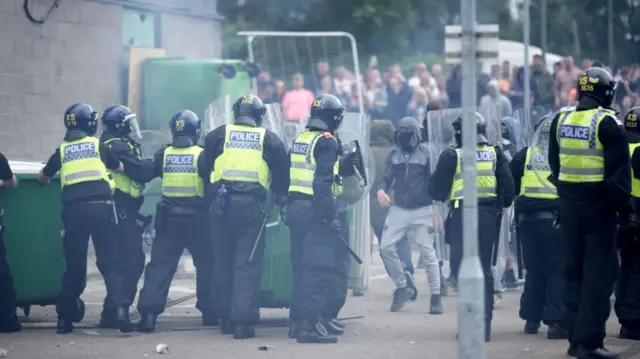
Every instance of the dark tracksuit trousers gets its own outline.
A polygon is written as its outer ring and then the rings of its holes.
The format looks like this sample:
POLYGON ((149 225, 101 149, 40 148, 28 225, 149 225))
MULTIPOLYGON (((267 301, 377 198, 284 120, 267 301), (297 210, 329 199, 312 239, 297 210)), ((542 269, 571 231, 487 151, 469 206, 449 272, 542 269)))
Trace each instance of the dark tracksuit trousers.
POLYGON ((621 240, 621 244, 620 253, 621 263, 619 275, 615 293, 616 300, 614 308, 620 324, 635 332, 640 332, 640 246, 636 243, 631 243, 621 240))
POLYGON ((196 308, 203 313, 210 313, 210 298, 211 280, 213 272, 213 255, 209 233, 209 226, 206 217, 198 217, 176 214, 175 210, 163 208, 160 203, 157 208, 156 221, 156 233, 151 252, 151 259, 145 270, 144 285, 140 292, 137 308, 140 313, 157 315, 163 312, 167 302, 170 286, 176 272, 179 261, 185 249, 191 254, 196 271, 196 289, 197 299, 196 308))
POLYGON ((230 194, 222 214, 216 212, 213 204, 212 213, 211 234, 213 238, 214 274, 212 281, 212 302, 213 312, 216 317, 234 322, 243 325, 253 325, 259 321, 261 283, 265 242, 265 230, 261 230, 265 215, 262 203, 253 195, 230 194), (261 235, 253 260, 248 261, 259 234, 261 235))
POLYGON ((564 199, 562 204, 561 225, 566 248, 566 284, 564 294, 565 310, 561 318, 560 325, 570 331, 570 343, 594 350, 602 346, 605 335, 605 324, 610 314, 610 299, 618 272, 618 257, 616 245, 617 214, 615 209, 608 207, 605 203, 590 201, 576 201, 564 199))
MULTIPOLYGON (((138 291, 138 283, 144 270, 145 262, 145 256, 143 250, 142 228, 137 221, 137 217, 140 205, 139 201, 131 199, 116 200, 116 212, 118 216, 117 232, 116 243, 117 241, 120 264, 120 274, 123 285, 123 291, 126 301, 127 307, 132 305, 138 291)), ((102 317, 115 315, 115 306, 110 296, 108 294, 104 304, 102 317)))
POLYGON ((0 328, 4 326, 12 326, 16 319, 16 309, 17 305, 16 300, 16 293, 14 289, 11 271, 7 259, 7 253, 4 242, 4 236, 0 233, 0 328))
MULTIPOLYGON (((492 320, 493 304, 494 282, 493 274, 491 269, 492 265, 492 255, 494 247, 494 243, 498 235, 497 220, 497 211, 493 205, 488 205, 478 204, 478 224, 479 256, 484 276, 485 292, 485 320, 489 322, 492 320)), ((450 248, 451 270, 457 278, 462 260, 463 242, 463 228, 462 207, 451 210, 445 224, 446 241, 450 248)))
POLYGON ((521 239, 524 265, 526 269, 526 280, 523 293, 521 297, 519 314, 521 318, 527 321, 543 322, 548 325, 554 324, 560 320, 564 307, 562 296, 564 291, 565 281, 565 246, 561 230, 553 225, 555 218, 554 214, 548 210, 543 212, 531 212, 518 214, 518 234, 521 239))
POLYGON ((63 243, 66 265, 66 270, 63 276, 61 289, 56 302, 56 310, 59 317, 69 318, 77 315, 77 301, 80 297, 86 285, 87 265, 87 253, 90 236, 94 246, 97 259, 97 266, 104 279, 108 296, 113 307, 126 306, 128 301, 123 292, 119 266, 119 254, 116 239, 118 232, 113 221, 113 206, 110 202, 98 201, 96 202, 79 202, 67 205, 63 211, 63 220, 65 232, 63 243))

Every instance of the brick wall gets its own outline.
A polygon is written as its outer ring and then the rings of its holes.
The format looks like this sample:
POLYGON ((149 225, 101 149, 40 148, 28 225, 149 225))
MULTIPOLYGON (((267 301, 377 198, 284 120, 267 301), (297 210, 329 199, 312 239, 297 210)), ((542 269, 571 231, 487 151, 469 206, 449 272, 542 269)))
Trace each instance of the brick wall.
MULTIPOLYGON (((0 151, 12 159, 19 159, 44 161, 62 139, 64 132, 62 115, 66 107, 75 102, 87 102, 99 111, 121 100, 119 69, 123 57, 122 36, 122 9, 120 5, 88 0, 63 0, 43 25, 39 25, 29 22, 22 8, 23 0, 0 0, 0 151)), ((208 19, 189 17, 183 15, 163 13, 161 17, 160 42, 170 56, 218 57, 220 53, 219 22, 208 19)), ((192 0, 195 6, 209 6, 216 2, 208 0, 192 0)), ((43 11, 37 5, 49 2, 33 1, 35 11, 43 11)), ((164 6, 170 7, 175 0, 161 0, 164 6)), ((208 13, 214 13, 215 9, 207 8, 208 13)))

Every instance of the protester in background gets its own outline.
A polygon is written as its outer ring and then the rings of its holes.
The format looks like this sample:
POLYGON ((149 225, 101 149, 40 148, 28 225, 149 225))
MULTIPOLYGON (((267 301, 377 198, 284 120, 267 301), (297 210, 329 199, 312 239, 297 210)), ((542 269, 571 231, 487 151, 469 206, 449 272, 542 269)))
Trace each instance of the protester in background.
POLYGON ((411 99, 411 92, 408 86, 404 83, 402 78, 394 74, 390 79, 387 94, 388 92, 388 104, 386 110, 387 119, 391 120, 395 127, 398 121, 406 115, 407 106, 411 99))
POLYGON ((319 92, 319 91, 322 86, 322 81, 325 77, 329 76, 327 77, 331 78, 330 73, 330 67, 329 63, 325 60, 322 60, 317 63, 315 76, 313 80, 314 80, 314 84, 313 82, 315 92, 319 92))
POLYGON ((524 108, 524 101, 529 101, 532 106, 537 93, 537 85, 534 79, 530 78, 529 84, 528 84, 530 92, 530 98, 525 100, 524 95, 525 88, 524 75, 524 67, 519 67, 516 69, 514 69, 515 75, 510 88, 509 94, 509 98, 511 102, 513 108, 524 108))
POLYGON ((494 79, 487 84, 487 94, 480 99, 479 112, 486 118, 502 118, 511 115, 513 111, 510 100, 505 96, 501 94, 498 81, 494 79))
POLYGON ((535 99, 536 105, 554 105, 555 101, 553 93, 554 84, 554 80, 551 74, 547 71, 545 61, 541 55, 534 55, 533 62, 531 76, 537 83, 538 89, 535 99))
POLYGON ((333 88, 333 82, 330 76, 324 76, 320 81, 320 86, 317 91, 317 96, 323 95, 324 94, 328 94, 335 95, 335 92, 333 88))
POLYGON ((451 74, 446 84, 446 89, 448 96, 449 108, 457 108, 461 107, 462 101, 461 97, 462 77, 462 69, 460 65, 455 65, 451 74))
POLYGON ((299 73, 295 73, 292 77, 292 83, 293 89, 285 93, 285 94, 282 100, 282 105, 285 121, 300 121, 300 119, 309 115, 309 110, 314 99, 313 93, 304 87, 304 79, 303 75, 299 73))
POLYGON ((428 97, 427 92, 423 87, 419 87, 414 90, 412 99, 409 103, 407 107, 407 115, 416 118, 421 124, 423 120, 425 115, 425 109, 428 102, 428 97))
POLYGON ((369 83, 366 93, 367 100, 369 104, 370 115, 375 119, 385 119, 385 112, 388 102, 388 96, 383 82, 378 72, 377 78, 375 76, 371 83, 369 83))
POLYGON ((437 84, 439 95, 437 99, 445 108, 449 108, 449 98, 448 94, 446 90, 446 83, 444 79, 438 79, 437 84))
POLYGON ((565 106, 569 104, 569 92, 576 86, 578 77, 582 71, 574 66, 573 57, 568 56, 563 59, 561 70, 559 67, 556 71, 554 92, 555 98, 555 104, 558 106, 565 106))
POLYGON ((274 87, 272 82, 270 73, 267 71, 262 71, 259 75, 257 79, 257 83, 258 89, 257 94, 260 99, 268 103, 273 102, 274 94, 274 87))
POLYGON ((334 86, 335 91, 341 98, 343 97, 348 99, 353 94, 352 89, 354 82, 350 77, 349 73, 344 66, 340 66, 335 69, 334 86))
POLYGON ((278 103, 282 103, 283 98, 286 92, 286 87, 285 82, 281 80, 276 80, 278 81, 275 81, 274 91, 273 102, 278 103))
POLYGON ((510 84, 512 77, 512 70, 510 62, 507 60, 505 60, 502 65, 502 69, 500 77, 504 80, 508 81, 510 84))
POLYGON ((425 72, 428 73, 426 64, 422 63, 419 63, 414 66, 412 77, 407 81, 408 86, 413 90, 414 90, 422 86, 422 76, 425 72))
POLYGON ((437 64, 433 64, 431 70, 431 75, 436 81, 436 83, 440 81, 441 80, 445 81, 445 78, 442 71, 442 67, 441 65, 436 63, 437 64))
POLYGON ((582 69, 585 70, 592 67, 593 66, 593 62, 592 60, 588 58, 584 58, 582 62, 582 69))

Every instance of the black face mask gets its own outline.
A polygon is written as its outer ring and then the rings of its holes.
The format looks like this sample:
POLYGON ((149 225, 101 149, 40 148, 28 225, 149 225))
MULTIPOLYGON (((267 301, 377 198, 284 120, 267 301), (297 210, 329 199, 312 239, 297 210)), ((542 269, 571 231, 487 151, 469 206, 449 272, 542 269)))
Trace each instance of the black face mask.
POLYGON ((418 144, 418 140, 416 135, 413 131, 409 130, 400 130, 395 132, 395 138, 396 142, 404 152, 411 152, 416 148, 418 144))

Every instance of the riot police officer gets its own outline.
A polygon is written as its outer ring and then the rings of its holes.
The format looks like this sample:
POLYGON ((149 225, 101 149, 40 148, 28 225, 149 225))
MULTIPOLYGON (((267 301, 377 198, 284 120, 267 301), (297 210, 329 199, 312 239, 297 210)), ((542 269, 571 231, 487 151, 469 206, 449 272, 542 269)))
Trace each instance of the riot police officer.
MULTIPOLYGON (((615 294, 616 300, 614 308, 621 327, 619 337, 625 339, 640 340, 640 301, 640 247, 636 241, 619 238, 619 248, 621 263, 617 286, 615 294)), ((640 107, 634 107, 625 115, 624 124, 628 138, 632 172, 632 192, 634 211, 636 217, 640 206, 640 149, 640 107)))
MULTIPOLYGON (((526 321, 524 329, 525 333, 534 334, 538 332, 541 321, 550 327, 547 334, 549 339, 568 339, 568 332, 558 325, 563 309, 562 295, 564 287, 564 245, 559 227, 554 223, 560 206, 556 188, 546 179, 550 173, 547 160, 544 155, 533 151, 531 147, 525 147, 516 153, 509 165, 514 179, 514 186, 520 191, 515 205, 518 240, 522 245, 524 265, 527 269, 525 286, 520 303, 520 317, 526 321)), ((546 115, 534 126, 537 132, 540 125, 547 126, 541 130, 548 134, 549 122, 546 115)))
MULTIPOLYGON (((0 214, 0 294, 0 323, 0 333, 8 333, 20 331, 22 329, 16 314, 16 294, 13 285, 13 281, 10 268, 6 256, 6 250, 4 242, 4 224, 2 220, 2 214, 0 214)), ((14 186, 16 182, 15 177, 10 167, 8 160, 4 155, 0 153, 0 188, 10 188, 14 186)))
POLYGON ((80 322, 84 315, 84 305, 80 298, 86 284, 86 271, 88 243, 90 236, 95 248, 98 268, 104 278, 107 293, 115 309, 115 321, 121 332, 131 332, 133 328, 129 318, 129 310, 119 274, 118 248, 116 241, 118 234, 115 225, 117 221, 113 199, 115 183, 108 170, 123 172, 125 167, 108 147, 92 136, 97 132, 98 114, 88 104, 74 104, 67 109, 64 116, 64 121, 67 131, 63 142, 50 158, 37 177, 40 182, 49 183, 51 178, 59 171, 62 188, 63 222, 65 231, 63 245, 66 261, 66 267, 56 305, 58 317, 57 333, 70 333, 73 329, 73 322, 80 322))
POLYGON ((160 149, 151 161, 151 171, 148 180, 162 176, 162 196, 156 210, 156 233, 151 253, 151 261, 146 265, 144 285, 141 290, 137 307, 142 316, 137 331, 148 332, 155 330, 157 316, 164 311, 172 279, 175 274, 178 263, 185 248, 190 252, 196 268, 196 286, 197 300, 196 307, 203 313, 203 325, 216 325, 216 318, 210 314, 210 288, 213 265, 213 254, 210 240, 207 214, 208 207, 204 197, 204 182, 198 173, 198 169, 202 170, 203 164, 202 148, 197 145, 201 130, 201 122, 194 112, 186 110, 175 113, 169 124, 173 139, 171 145, 160 149))
MULTIPOLYGON (((121 274, 127 307, 132 305, 137 291, 137 285, 144 268, 145 258, 142 245, 142 229, 138 224, 137 217, 144 200, 142 193, 144 188, 144 168, 141 160, 140 145, 134 141, 132 137, 140 138, 140 132, 135 114, 127 106, 118 105, 107 108, 103 114, 102 122, 104 131, 100 139, 118 158, 125 165, 126 173, 110 171, 116 185, 114 197, 118 219, 118 234, 116 238, 118 245, 121 274)), ((115 314, 115 308, 109 295, 106 297, 99 325, 104 328, 113 328, 117 326, 115 314)))
POLYGON ((211 216, 213 233, 214 273, 212 288, 213 313, 219 318, 221 332, 232 335, 237 339, 251 338, 256 334, 253 326, 259 320, 260 290, 264 249, 264 227, 271 208, 264 208, 269 189, 271 189, 277 205, 284 205, 289 184, 287 152, 281 139, 274 133, 261 127, 267 109, 257 96, 247 95, 239 98, 233 105, 234 124, 222 126, 210 132, 205 138, 203 175, 210 184, 208 193, 212 198, 211 216))
POLYGON ((563 108, 552 120, 549 139, 549 163, 551 170, 551 182, 555 184, 562 202, 560 219, 566 248, 566 284, 564 294, 564 311, 559 324, 571 333, 568 354, 581 358, 619 358, 618 354, 611 353, 603 348, 606 321, 610 313, 610 298, 617 275, 616 231, 619 217, 623 231, 632 222, 631 187, 631 173, 627 137, 611 106, 615 95, 616 83, 611 75, 603 68, 589 68, 582 73, 578 81, 578 104, 576 108, 563 108))
POLYGON ((342 177, 352 175, 358 156, 353 153, 339 161, 342 151, 340 141, 334 137, 342 122, 345 110, 339 99, 332 95, 321 95, 312 104, 307 128, 294 142, 290 150, 291 161, 288 214, 287 223, 290 229, 292 245, 293 293, 290 316, 293 321, 289 337, 296 338, 299 343, 337 343, 337 338, 331 334, 341 334, 344 330, 343 325, 335 319, 346 297, 346 280, 345 265, 350 259, 344 242, 348 242, 348 225, 345 212, 338 213, 336 200, 342 192, 342 177), (342 304, 330 316, 327 309, 331 307, 338 296, 342 298, 342 304), (339 283, 341 278, 345 280, 343 286, 339 283))
MULTIPOLYGON (((491 268, 492 262, 492 254, 499 235, 498 221, 502 209, 508 207, 512 204, 514 195, 513 178, 508 167, 508 161, 500 148, 490 143, 486 136, 486 121, 480 114, 476 113, 477 133, 477 151, 478 223, 479 255, 484 276, 485 292, 485 340, 490 342, 491 325, 493 305, 494 280, 491 268)), ((453 122, 454 135, 457 147, 445 150, 439 157, 436 168, 429 181, 429 193, 435 201, 448 202, 450 208, 449 215, 445 222, 446 241, 450 245, 451 253, 451 265, 453 273, 458 273, 462 258, 462 204, 463 198, 462 159, 462 132, 461 117, 453 122)))

